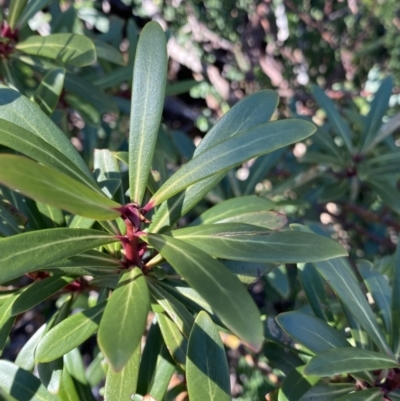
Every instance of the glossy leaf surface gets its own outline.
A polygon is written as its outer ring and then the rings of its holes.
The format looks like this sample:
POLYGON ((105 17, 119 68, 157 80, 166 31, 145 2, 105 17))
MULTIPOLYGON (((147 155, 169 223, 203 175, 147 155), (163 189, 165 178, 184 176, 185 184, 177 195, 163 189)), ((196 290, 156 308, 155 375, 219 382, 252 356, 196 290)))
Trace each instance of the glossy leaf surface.
POLYGON ((47 57, 56 60, 58 63, 69 64, 79 67, 90 65, 96 61, 96 54, 93 42, 85 36, 67 33, 59 33, 46 36, 32 36, 16 45, 16 49, 31 55, 47 57))
POLYGON ((150 234, 145 240, 162 254, 165 258, 190 285, 206 300, 228 328, 241 338, 254 350, 259 350, 262 343, 262 327, 258 311, 251 298, 238 279, 231 274, 222 264, 192 245, 171 237, 160 235, 150 234))
POLYGON ((171 233, 174 237, 199 248, 211 255, 219 258, 264 263, 268 262, 287 263, 306 262, 328 259, 347 254, 342 246, 329 239, 314 234, 294 232, 293 231, 275 232, 246 224, 234 223, 219 223, 221 224, 203 225, 176 230, 171 233))
POLYGON ((206 312, 202 311, 197 316, 191 333, 189 339, 188 350, 186 362, 186 377, 189 396, 191 401, 201 401, 205 400, 214 401, 227 401, 231 400, 230 391, 230 383, 229 370, 224 347, 217 329, 212 321, 206 312))
POLYGON ((0 239, 0 262, 3 267, 0 271, 0 282, 5 282, 29 272, 37 270, 59 260, 66 258, 107 243, 116 242, 115 238, 101 231, 94 230, 58 228, 25 233, 14 236, 8 238, 0 239))
POLYGON ((137 45, 133 76, 129 142, 129 152, 130 156, 129 171, 130 199, 138 204, 141 204, 146 187, 154 151, 163 109, 167 71, 167 56, 165 35, 160 25, 156 22, 150 22, 143 28, 137 45))
POLYGON ((20 192, 25 195, 39 201, 55 206, 72 213, 99 220, 105 220, 119 217, 120 213, 112 208, 119 208, 119 204, 96 192, 81 183, 62 173, 22 157, 13 155, 0 155, 0 183, 20 192), (18 169, 13 168, 18 165, 18 169))
POLYGON ((120 279, 117 287, 112 294, 109 299, 101 321, 98 333, 98 341, 100 348, 106 357, 114 371, 118 372, 126 365, 139 345, 142 337, 146 322, 150 303, 149 294, 145 278, 139 268, 135 268, 124 273, 120 279))
POLYGON ((1 388, 8 394, 18 401, 60 401, 59 397, 48 392, 45 387, 41 384, 40 380, 31 373, 24 370, 9 361, 2 360, 0 363, 0 378, 1 388))
POLYGON ((347 348, 339 348, 331 349, 317 355, 310 360, 305 367, 304 373, 308 375, 325 376, 332 376, 337 374, 354 373, 361 371, 371 371, 381 369, 394 368, 398 368, 399 366, 398 362, 391 358, 381 353, 357 348, 347 348))
POLYGON ((96 332, 98 328, 105 306, 105 302, 98 303, 98 305, 75 314, 65 319, 56 326, 47 332, 40 341, 35 352, 35 360, 42 363, 54 360, 66 354, 80 345, 96 332))
POLYGON ((315 130, 314 125, 308 122, 300 120, 285 120, 265 124, 238 135, 232 137, 215 145, 195 156, 192 160, 182 167, 165 183, 161 187, 153 196, 149 203, 153 206, 157 205, 168 199, 196 182, 213 175, 224 172, 250 159, 273 151, 279 148, 304 139, 313 134, 315 130))

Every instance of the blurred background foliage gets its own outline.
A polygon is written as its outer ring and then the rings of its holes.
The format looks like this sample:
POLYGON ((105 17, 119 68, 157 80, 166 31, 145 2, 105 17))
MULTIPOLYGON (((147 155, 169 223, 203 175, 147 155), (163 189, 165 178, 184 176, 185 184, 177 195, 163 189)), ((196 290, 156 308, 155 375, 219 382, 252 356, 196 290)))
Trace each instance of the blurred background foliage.
MULTIPOLYGON (((223 200, 255 193, 271 200, 271 208, 286 214, 290 223, 306 224, 314 230, 340 241, 349 251, 351 265, 360 257, 368 259, 391 279, 399 230, 400 196, 398 181, 400 177, 400 9, 399 0, 209 0, 203 1, 165 0, 91 0, 59 1, 44 0, 16 34, 18 42, 32 36, 59 33, 84 34, 95 42, 98 61, 90 66, 69 66, 66 71, 63 89, 56 107, 51 117, 81 152, 88 164, 93 167, 93 149, 106 148, 115 151, 126 151, 130 104, 130 82, 138 32, 148 20, 156 20, 164 27, 168 40, 169 63, 167 92, 161 133, 153 165, 155 178, 168 175, 189 159, 206 131, 231 107, 245 96, 263 89, 275 89, 280 95, 279 114, 284 117, 297 116, 310 119, 320 127, 318 133, 305 142, 249 162, 231 172, 188 216, 193 221, 208 207, 223 200), (164 159, 168 161, 169 171, 161 168, 164 159)), ((251 355, 233 337, 224 336, 231 367, 232 390, 236 400, 261 400, 282 382, 285 370, 274 357, 274 350, 269 346, 263 355, 251 355)), ((264 277, 256 275, 250 279, 250 290, 263 313, 269 316, 299 308, 309 309, 294 265, 277 267, 264 277)), ((47 72, 57 66, 52 60, 17 51, 7 52, 7 45, 17 39, 6 34, 2 24, 0 79, 34 100, 37 89, 47 72)), ((5 357, 13 359, 32 331, 43 323, 42 314, 50 314, 53 306, 49 303, 42 305, 37 316, 23 316, 14 330, 5 357)), ((99 376, 101 357, 91 343, 82 350, 86 364, 99 376)), ((182 400, 182 376, 178 374, 166 399, 182 400)), ((343 320, 337 300, 331 302, 340 316, 335 321, 343 320)), ((7 11, 8 1, 2 0, 2 13, 7 11)), ((101 388, 101 380, 92 380, 101 388)))

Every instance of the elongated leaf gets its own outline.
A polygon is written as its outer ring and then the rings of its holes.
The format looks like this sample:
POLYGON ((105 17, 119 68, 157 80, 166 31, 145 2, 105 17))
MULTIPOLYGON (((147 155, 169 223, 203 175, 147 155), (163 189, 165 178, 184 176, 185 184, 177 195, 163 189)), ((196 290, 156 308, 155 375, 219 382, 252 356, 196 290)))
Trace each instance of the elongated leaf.
POLYGON ((76 348, 64 356, 64 363, 67 370, 74 384, 75 389, 79 396, 79 401, 96 401, 91 391, 91 389, 86 379, 85 372, 85 367, 80 353, 78 348, 76 348))
POLYGON ((18 20, 24 9, 28 1, 29 0, 11 0, 10 3, 9 11, 7 19, 8 24, 12 30, 13 29, 14 29, 18 20))
POLYGON ((104 312, 100 325, 98 335, 98 342, 101 350, 108 360, 112 369, 117 372, 121 370, 128 362, 139 345, 143 334, 149 309, 150 300, 147 285, 144 276, 139 268, 134 268, 123 274, 116 289, 110 297, 104 312))
POLYGON ((221 142, 197 155, 189 162, 180 169, 165 183, 161 187, 151 199, 149 205, 155 206, 175 195, 196 182, 215 174, 224 172, 250 159, 273 151, 287 145, 304 139, 313 134, 315 130, 314 125, 308 122, 300 120, 284 120, 265 124, 221 142))
POLYGON ((66 370, 65 366, 62 372, 61 382, 59 394, 61 401, 80 401, 80 399, 77 391, 75 387, 74 382, 67 369, 66 370))
POLYGON ((65 75, 65 69, 60 68, 49 71, 44 77, 40 84, 36 90, 34 94, 34 100, 45 113, 50 116, 56 107, 61 93, 63 88, 64 81, 65 75))
POLYGON ((151 397, 149 401, 156 400, 163 400, 166 393, 173 374, 175 370, 175 363, 171 357, 165 345, 163 344, 159 354, 157 360, 151 384, 149 390, 147 394, 151 397))
POLYGON ((350 128, 347 123, 340 115, 335 106, 331 100, 319 87, 313 85, 312 92, 313 96, 317 101, 319 105, 323 108, 327 115, 329 121, 332 126, 337 134, 341 136, 346 146, 351 154, 353 147, 351 140, 351 133, 350 128))
POLYGON ((20 294, 13 304, 12 309, 12 315, 14 316, 24 312, 32 308, 52 295, 70 283, 74 279, 66 277, 62 277, 59 275, 55 275, 39 281, 36 281, 29 286, 22 294, 20 294))
POLYGON ((267 228, 271 230, 277 230, 282 228, 287 224, 287 219, 285 215, 281 213, 277 212, 269 211, 257 211, 255 212, 246 213, 235 216, 226 218, 219 221, 216 223, 242 223, 249 224, 255 226, 267 228))
POLYGON ((163 109, 166 81, 167 58, 165 34, 159 24, 155 22, 149 22, 143 29, 140 36, 136 52, 133 76, 130 131, 129 138, 129 152, 130 156, 129 171, 130 197, 132 201, 141 204, 145 191, 154 151, 163 109))
POLYGON ((389 76, 383 80, 379 88, 375 94, 373 100, 370 105, 370 110, 367 116, 365 125, 367 129, 362 136, 362 143, 360 153, 363 153, 376 138, 384 116, 387 110, 389 103, 390 97, 392 93, 393 85, 393 79, 389 76))
POLYGON ((4 302, 0 308, 0 355, 1 355, 5 347, 9 334, 14 323, 15 319, 11 312, 13 303, 14 303, 18 296, 18 294, 14 294, 4 302))
POLYGON ((375 302, 379 309, 379 313, 381 316, 387 333, 391 333, 392 324, 391 317, 391 296, 392 292, 385 277, 378 272, 374 270, 372 264, 365 260, 360 260, 357 264, 359 272, 363 278, 368 290, 371 294, 375 302))
POLYGON ((376 387, 378 388, 372 388, 364 390, 356 391, 351 393, 335 399, 335 401, 382 401, 383 399, 383 393, 382 388, 376 387))
POLYGON ((230 272, 236 275, 242 283, 249 285, 252 284, 262 277, 270 273, 273 269, 277 267, 275 264, 259 263, 254 263, 242 261, 225 260, 221 262, 230 270, 230 272))
POLYGON ((278 401, 297 401, 313 387, 319 380, 319 376, 304 376, 304 366, 299 366, 292 371, 284 380, 278 394, 278 401))
POLYGON ((304 368, 304 373, 307 375, 324 376, 332 376, 337 374, 354 373, 361 371, 371 371, 381 369, 398 368, 399 364, 396 360, 381 353, 355 348, 347 348, 339 348, 331 349, 317 355, 310 360, 304 368))
POLYGON ((17 357, 14 363, 19 367, 28 371, 33 371, 35 363, 34 359, 34 355, 35 349, 41 338, 45 332, 48 323, 45 323, 37 330, 35 332, 24 345, 19 352, 17 357))
POLYGON ((7 146, 30 157, 47 166, 52 167, 64 173, 86 185, 93 187, 94 185, 93 181, 88 179, 72 162, 59 151, 38 136, 12 123, 2 119, 0 119, 0 144, 7 146))
POLYGON ((104 397, 108 400, 118 400, 122 401, 127 400, 131 400, 136 392, 139 369, 140 353, 140 344, 139 344, 129 360, 120 372, 115 372, 110 368, 107 373, 104 397))
POLYGON ((318 400, 331 401, 335 401, 339 397, 348 393, 355 390, 355 384, 349 383, 319 383, 314 386, 303 396, 298 401, 314 401, 318 400))
POLYGON ((27 5, 25 7, 17 22, 17 28, 19 29, 23 28, 30 18, 32 18, 36 13, 44 8, 51 0, 37 0, 35 1, 29 1, 27 5))
POLYGON ((21 193, 34 199, 60 208, 68 211, 72 213, 99 220, 104 220, 116 218, 120 216, 119 212, 112 209, 119 208, 119 204, 96 192, 86 186, 64 174, 20 156, 12 155, 1 155, 0 160, 0 183, 4 184, 12 189, 20 191, 21 193))
POLYGON ((38 364, 52 361, 66 354, 73 349, 80 345, 95 333, 98 328, 106 302, 102 302, 91 308, 75 314, 64 320, 55 327, 48 331, 40 341, 35 352, 35 360, 38 364))
POLYGON ((190 335, 186 363, 187 367, 186 374, 188 393, 191 401, 201 401, 205 400, 214 401, 227 401, 231 400, 230 391, 230 383, 229 370, 225 352, 219 333, 212 321, 205 311, 201 311, 197 317, 190 335))
POLYGON ((272 342, 266 342, 263 348, 263 352, 264 356, 268 359, 270 365, 280 370, 287 376, 294 369, 298 367, 303 365, 304 363, 296 354, 288 349, 281 346, 272 342))
POLYGON ((26 273, 34 271, 52 263, 102 245, 116 241, 117 239, 101 231, 94 230, 60 228, 58 229, 51 229, 25 233, 13 236, 9 238, 0 239, 0 262, 3 267, 0 271, 0 282, 5 282, 18 277, 26 273))
MULTIPOLYGON (((272 116, 276 108, 278 100, 277 93, 267 90, 253 94, 239 102, 220 119, 208 133, 196 149, 193 155, 198 155, 213 146, 217 143, 231 137, 241 134, 266 123, 272 116)), ((165 231, 196 205, 211 189, 215 187, 218 183, 225 175, 225 173, 214 175, 186 188, 185 192, 170 198, 167 203, 162 204, 153 218, 152 223, 149 228, 149 232, 161 232, 165 231)))
POLYGON ((46 36, 31 36, 23 42, 19 42, 16 46, 16 49, 31 55, 47 57, 56 60, 57 63, 70 64, 79 67, 83 67, 91 64, 96 61, 96 52, 93 42, 85 36, 67 33, 59 33, 46 36))
POLYGON ((391 345, 394 352, 395 357, 398 358, 400 357, 400 239, 398 240, 395 256, 394 274, 393 276, 392 291, 391 314, 392 319, 391 340, 391 345))
POLYGON ((59 397, 53 395, 47 391, 38 378, 37 378, 32 374, 8 361, 2 360, 0 362, 0 385, 1 389, 18 401, 60 401, 59 397))
POLYGON ((165 258, 210 305, 227 327, 242 339, 254 350, 259 350, 262 343, 262 327, 258 311, 251 298, 238 279, 231 274, 222 264, 195 247, 184 242, 168 236, 150 234, 142 239, 147 241, 162 254, 165 258))
MULTIPOLYGON (((320 275, 324 278, 340 299, 367 333, 375 344, 384 352, 391 357, 393 353, 377 323, 374 315, 352 272, 348 262, 343 258, 336 258, 328 261, 313 262, 320 275)), ((292 229, 300 230, 305 233, 312 231, 305 227, 292 225, 292 229)))
POLYGON ((188 338, 192 328, 194 320, 193 316, 189 313, 185 306, 168 292, 154 282, 148 279, 149 288, 152 295, 165 311, 174 322, 182 333, 188 338))
POLYGON ((74 105, 78 110, 84 110, 85 107, 90 106, 93 108, 95 113, 100 114, 111 112, 118 114, 117 105, 113 102, 112 98, 86 80, 68 72, 65 77, 65 89, 70 94, 76 95, 79 102, 80 100, 86 103, 85 105, 78 103, 74 105))
POLYGON ((370 307, 364 295, 361 291, 354 277, 350 272, 346 263, 341 257, 323 262, 314 262, 315 266, 321 275, 328 283, 338 296, 348 308, 355 318, 369 335, 370 337, 381 350, 391 356, 392 352, 381 330, 378 325, 370 307))
POLYGON ((93 40, 93 41, 96 51, 97 58, 103 59, 111 62, 114 63, 124 66, 126 63, 122 55, 119 50, 108 44, 107 43, 97 39, 93 40))
POLYGON ((350 347, 350 345, 344 336, 321 319, 300 312, 294 311, 278 315, 276 319, 281 328, 299 343, 315 353, 320 353, 332 348, 350 347))
POLYGON ((160 328, 165 344, 173 359, 183 368, 185 368, 187 348, 188 344, 187 340, 179 330, 175 323, 166 315, 163 313, 156 313, 157 318, 160 328))
POLYGON ((0 85, 0 118, 7 121, 28 131, 37 136, 58 150, 62 154, 78 167, 88 181, 92 183, 93 187, 98 189, 85 163, 70 141, 65 135, 35 104, 15 90, 0 85))
POLYGON ((338 256, 345 255, 346 251, 338 244, 327 238, 311 234, 288 231, 282 232, 272 232, 266 229, 245 224, 233 223, 219 223, 221 224, 203 225, 176 230, 171 233, 173 237, 192 245, 215 257, 226 259, 264 263, 268 262, 285 263, 296 263, 330 259, 338 256))
POLYGON ((317 317, 328 322, 333 322, 334 320, 328 297, 325 290, 323 281, 316 269, 312 264, 306 264, 302 267, 298 266, 299 277, 301 284, 311 308, 316 316, 317 317))

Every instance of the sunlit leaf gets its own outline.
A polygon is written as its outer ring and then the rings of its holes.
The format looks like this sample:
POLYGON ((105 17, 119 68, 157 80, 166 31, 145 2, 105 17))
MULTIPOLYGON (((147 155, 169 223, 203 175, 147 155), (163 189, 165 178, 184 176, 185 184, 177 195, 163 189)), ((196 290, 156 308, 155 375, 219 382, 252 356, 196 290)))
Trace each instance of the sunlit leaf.
POLYGON ((226 401, 231 400, 230 391, 230 384, 229 369, 224 348, 219 334, 211 319, 203 310, 196 318, 189 340, 186 362, 186 376, 188 392, 191 401, 201 401, 205 400, 216 401, 226 401))
POLYGON ((93 42, 88 38, 86 36, 68 33, 58 33, 45 36, 31 36, 16 45, 16 49, 21 51, 27 54, 47 57, 55 60, 59 63, 71 64, 78 67, 88 66, 96 61, 96 54, 93 42))
POLYGON ((136 52, 133 76, 129 142, 129 152, 130 156, 129 171, 130 199, 138 204, 141 204, 145 191, 156 142, 163 109, 167 70, 167 56, 165 35, 160 25, 156 22, 150 22, 142 29, 136 52))

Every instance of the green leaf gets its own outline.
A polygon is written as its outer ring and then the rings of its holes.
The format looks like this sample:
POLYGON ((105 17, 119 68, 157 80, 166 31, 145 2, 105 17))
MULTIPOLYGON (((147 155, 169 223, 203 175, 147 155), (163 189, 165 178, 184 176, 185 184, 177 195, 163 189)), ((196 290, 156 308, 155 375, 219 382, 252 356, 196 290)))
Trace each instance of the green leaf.
POLYGON ((47 322, 38 329, 35 332, 24 345, 19 352, 17 357, 15 360, 15 364, 21 368, 29 371, 33 371, 35 365, 34 356, 35 349, 41 338, 45 332, 47 326, 47 322))
POLYGON ((285 215, 281 213, 272 211, 257 211, 253 212, 245 213, 230 217, 220 220, 215 223, 242 223, 249 224, 255 226, 267 228, 271 230, 277 230, 282 228, 287 224, 287 219, 285 215))
POLYGON ((98 191, 100 189, 95 186, 94 182, 83 174, 76 165, 72 162, 59 151, 42 139, 34 134, 12 123, 2 119, 0 119, 0 144, 4 145, 21 153, 49 167, 53 167, 59 171, 64 173, 86 185, 90 186, 98 191))
POLYGON ((356 391, 351 393, 335 399, 334 401, 384 401, 382 388, 378 387, 376 388, 372 388, 364 390, 356 391))
POLYGON ((266 276, 266 280, 269 285, 284 299, 288 299, 290 294, 291 290, 287 269, 285 264, 281 264, 275 268, 270 272, 266 276))
POLYGON ((230 272, 236 275, 242 283, 249 285, 253 284, 255 282, 262 277, 266 275, 278 266, 274 264, 260 263, 254 263, 242 261, 225 260, 221 262, 228 268, 230 272))
POLYGON ((80 103, 73 105, 78 111, 83 109, 81 107, 91 106, 97 114, 112 113, 118 114, 117 105, 113 101, 113 99, 87 80, 71 73, 67 73, 65 77, 65 90, 72 94, 77 96, 78 102, 83 102, 86 104, 80 104, 80 103))
POLYGON ((160 25, 156 22, 150 22, 143 28, 137 45, 133 75, 132 96, 131 106, 129 144, 129 152, 130 156, 129 171, 130 199, 140 205, 144 195, 150 170, 163 110, 167 71, 167 55, 165 35, 160 25))
POLYGON ((16 27, 21 30, 25 25, 28 21, 30 19, 39 11, 43 9, 51 0, 38 0, 34 1, 29 1, 27 5, 26 5, 17 22, 17 23, 16 27))
POLYGON ((297 401, 305 394, 319 381, 319 377, 315 376, 304 376, 304 366, 299 366, 293 370, 284 380, 278 394, 278 401, 297 401))
POLYGON ((273 151, 287 145, 304 139, 313 134, 315 130, 314 125, 308 122, 300 120, 283 120, 264 124, 241 134, 237 135, 217 144, 210 148, 194 156, 194 158, 182 167, 165 183, 161 187, 153 196, 149 202, 149 205, 156 206, 193 184, 203 179, 215 174, 225 172, 234 167, 250 159, 273 151))
POLYGON ((350 128, 347 123, 340 115, 331 99, 317 86, 312 86, 312 94, 320 106, 323 108, 327 115, 329 121, 336 133, 341 136, 346 146, 351 154, 353 150, 353 146, 351 140, 351 133, 350 128))
POLYGON ((198 315, 193 326, 189 339, 188 349, 186 361, 186 376, 188 392, 191 401, 202 401, 206 400, 213 401, 227 401, 231 400, 230 391, 230 381, 229 370, 224 347, 217 329, 206 312, 202 311, 198 315))
POLYGON ((141 348, 139 343, 136 349, 122 370, 118 372, 114 372, 113 369, 108 369, 105 386, 104 395, 105 399, 112 401, 113 400, 118 400, 122 401, 127 400, 132 400, 132 398, 136 392, 139 370, 140 354, 141 348))
POLYGON ((335 401, 339 397, 346 394, 350 391, 355 390, 355 384, 349 383, 319 383, 314 386, 303 396, 298 401, 314 401, 318 400, 329 401, 335 401))
POLYGON ((168 316, 163 313, 156 313, 157 318, 161 331, 165 344, 173 359, 184 369, 185 367, 187 348, 188 344, 187 340, 179 330, 177 326, 168 316))
POLYGON ((324 283, 321 277, 318 273, 315 267, 311 264, 306 264, 303 266, 298 266, 298 273, 301 284, 311 308, 316 316, 317 317, 328 322, 333 322, 334 320, 328 297, 324 287, 324 283))
POLYGON ((168 291, 164 290, 161 286, 157 285, 156 281, 148 280, 149 289, 151 294, 154 298, 162 307, 168 315, 174 322, 181 332, 188 338, 192 328, 194 320, 193 316, 189 313, 185 306, 172 295, 168 291))
POLYGON ((74 280, 72 278, 64 277, 60 277, 60 275, 53 275, 55 276, 48 277, 42 280, 36 281, 26 288, 23 293, 20 294, 13 304, 11 314, 15 316, 28 310, 32 308, 49 297, 57 292, 74 280))
POLYGON ((20 42, 16 45, 16 49, 28 54, 36 56, 41 56, 53 59, 58 63, 69 64, 79 67, 83 67, 91 64, 96 61, 96 52, 93 42, 88 38, 86 36, 68 33, 58 33, 45 36, 31 36, 24 41, 20 42))
POLYGON ((5 282, 21 276, 26 273, 34 271, 52 263, 102 245, 116 241, 117 239, 101 231, 95 230, 78 229, 58 228, 25 233, 13 236, 8 238, 0 239, 0 263, 3 267, 0 271, 0 282, 5 282))
POLYGON ((323 278, 327 281, 329 285, 348 308, 349 310, 358 321, 374 342, 381 350, 391 356, 393 354, 382 332, 377 323, 374 315, 364 295, 361 291, 354 277, 350 272, 349 268, 343 258, 338 258, 323 262, 314 262, 315 266, 323 278))
POLYGON ((393 85, 393 79, 389 76, 384 79, 381 84, 374 96, 374 98, 370 105, 370 110, 366 118, 366 124, 365 122, 366 131, 362 135, 362 142, 361 146, 360 153, 361 154, 365 153, 370 147, 371 143, 375 140, 382 122, 383 117, 384 117, 389 105, 389 101, 392 93, 393 85))
MULTIPOLYGON (((272 116, 276 108, 278 101, 278 96, 274 91, 268 90, 264 90, 251 95, 238 103, 225 114, 214 126, 203 139, 199 146, 195 150, 194 155, 197 155, 213 146, 219 142, 248 131, 266 123, 272 116)), ((165 231, 196 205, 224 177, 225 173, 212 176, 186 188, 185 192, 173 197, 166 203, 162 204, 155 215, 153 216, 152 223, 149 228, 149 232, 158 232, 165 231)))
POLYGON ((93 188, 98 189, 94 182, 93 178, 84 161, 65 134, 32 102, 18 92, 9 88, 0 85, 0 118, 26 130, 43 140, 56 149, 73 163, 86 177, 87 181, 91 183, 93 188))
POLYGON ((80 345, 94 334, 98 328, 106 303, 102 302, 93 307, 68 317, 46 333, 40 341, 35 351, 35 360, 38 364, 52 361, 66 354, 80 345))
POLYGON ((328 350, 313 357, 307 364, 304 369, 304 373, 307 375, 324 376, 333 376, 338 374, 355 373, 361 371, 371 371, 380 369, 399 368, 398 362, 392 358, 377 352, 355 348, 345 347, 347 348, 337 348, 328 350))
POLYGON ((123 56, 120 52, 119 50, 105 42, 102 41, 98 39, 94 39, 93 41, 96 51, 97 58, 98 58, 109 61, 113 63, 118 64, 124 66, 126 65, 126 63, 123 56))
POLYGON ((15 29, 17 22, 25 7, 28 1, 29 0, 11 0, 7 19, 8 24, 12 30, 15 29))
POLYGON ((174 238, 161 235, 150 234, 144 238, 150 245, 157 249, 174 268, 210 305, 227 327, 247 343, 250 348, 256 351, 260 349, 263 340, 261 323, 258 311, 251 298, 238 279, 231 274, 220 262, 193 246, 174 238))
POLYGON ((392 289, 391 312, 392 321, 391 336, 391 344, 394 354, 397 359, 400 357, 400 240, 399 238, 397 245, 395 256, 394 272, 393 277, 392 289))
POLYGON ((43 78, 36 90, 33 96, 35 101, 43 111, 46 114, 50 116, 56 107, 63 88, 65 75, 65 68, 58 68, 48 72, 43 78))
POLYGON ((61 401, 80 401, 80 399, 77 391, 75 387, 74 382, 67 369, 66 370, 65 366, 62 372, 60 388, 59 395, 61 401))
POLYGON ((136 267, 124 273, 120 279, 117 287, 110 297, 104 312, 100 325, 98 333, 98 342, 101 350, 109 362, 112 369, 117 372, 121 370, 128 362, 140 343, 144 331, 150 304, 149 294, 146 281, 140 269, 136 267))
POLYGON ((263 348, 263 352, 264 356, 268 359, 269 365, 280 370, 287 376, 294 369, 304 364, 304 362, 292 351, 279 345, 272 342, 266 342, 263 348))
POLYGON ((8 337, 15 320, 15 317, 11 313, 11 309, 13 304, 18 296, 18 294, 14 294, 9 298, 1 305, 0 310, 0 356, 4 349, 8 339, 8 337))
POLYGON ((358 269, 366 285, 368 290, 371 294, 379 310, 379 313, 382 318, 387 333, 391 333, 392 324, 391 317, 391 296, 392 292, 387 281, 383 275, 377 271, 374 270, 372 264, 365 260, 358 260, 357 265, 358 269))
POLYGON ((266 229, 245 224, 235 223, 221 223, 219 224, 211 224, 185 228, 171 232, 173 237, 192 245, 217 258, 264 263, 270 262, 281 263, 295 263, 324 260, 347 254, 342 246, 332 240, 313 234, 289 231, 279 232, 272 232, 266 229))
POLYGON ((315 317, 296 311, 279 314, 276 318, 278 323, 286 333, 287 333, 299 343, 315 353, 320 353, 332 348, 350 347, 350 345, 344 336, 339 332, 330 326, 324 321, 315 317))
POLYGON ((32 374, 8 361, 2 360, 0 362, 0 382, 1 389, 18 401, 60 401, 59 397, 49 393, 41 383, 39 379, 32 374))
POLYGON ((99 220, 106 220, 119 217, 120 213, 116 210, 120 205, 83 184, 75 180, 63 173, 20 156, 4 154, 0 156, 0 183, 6 186, 38 201, 52 205, 78 215, 99 220))

